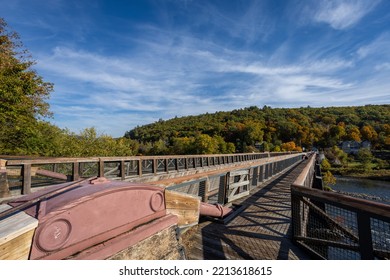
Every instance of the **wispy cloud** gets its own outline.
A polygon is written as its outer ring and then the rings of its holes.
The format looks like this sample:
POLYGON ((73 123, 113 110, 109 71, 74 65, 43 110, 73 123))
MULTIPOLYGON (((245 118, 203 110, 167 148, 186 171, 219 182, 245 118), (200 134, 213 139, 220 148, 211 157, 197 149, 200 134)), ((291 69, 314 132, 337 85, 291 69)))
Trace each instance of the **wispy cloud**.
MULTIPOLYGON (((292 4, 280 8, 274 1, 178 1, 151 2, 160 9, 154 13, 160 19, 138 21, 113 15, 105 24, 98 20, 95 27, 92 13, 83 20, 72 22, 75 18, 66 13, 58 20, 62 25, 75 27, 74 37, 69 37, 73 29, 54 25, 52 20, 66 2, 59 1, 55 13, 32 20, 37 28, 45 31, 60 39, 38 46, 34 55, 38 62, 36 68, 45 79, 56 84, 50 102, 55 124, 77 131, 93 125, 99 130, 117 136, 136 126, 176 116, 192 115, 264 104, 281 107, 359 105, 370 103, 390 103, 389 59, 390 39, 389 33, 378 32, 369 39, 361 40, 349 31, 378 6, 379 1, 342 1, 294 1, 300 3, 299 9, 292 4), (295 19, 303 21, 303 16, 311 23, 295 24, 295 19), (332 27, 323 32, 324 26, 312 22, 324 23, 332 27)), ((85 13, 85 8, 77 8, 77 16, 85 13)))
POLYGON ((380 34, 378 38, 366 45, 359 48, 357 52, 358 55, 360 59, 363 59, 369 57, 379 57, 382 59, 386 59, 390 60, 390 32, 385 32, 381 34, 380 34))
POLYGON ((372 0, 368 1, 364 0, 329 0, 327 1, 320 1, 320 3, 317 11, 313 14, 313 18, 315 21, 322 22, 329 24, 332 28, 341 30, 346 29, 351 27, 357 23, 366 15, 372 11, 380 2, 380 0, 372 0))

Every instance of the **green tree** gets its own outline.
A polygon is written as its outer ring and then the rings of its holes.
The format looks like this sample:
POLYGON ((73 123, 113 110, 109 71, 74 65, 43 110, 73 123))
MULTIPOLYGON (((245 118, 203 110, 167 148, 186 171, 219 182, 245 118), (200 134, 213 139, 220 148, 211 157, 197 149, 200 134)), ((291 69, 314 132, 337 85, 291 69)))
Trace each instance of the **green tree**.
POLYGON ((324 189, 327 190, 332 190, 331 186, 336 184, 336 179, 330 171, 327 171, 322 174, 322 177, 324 185, 324 189))
POLYGON ((194 147, 195 147, 196 154, 214 154, 218 153, 218 141, 210 136, 206 134, 200 134, 195 137, 194 147))
POLYGON ((373 156, 370 150, 366 148, 362 148, 358 151, 357 155, 357 159, 361 162, 362 166, 362 169, 365 171, 371 170, 371 164, 374 157, 373 156))
POLYGON ((27 51, 24 50, 17 33, 8 30, 8 27, 4 19, 0 18, 0 128, 0 153, 14 154, 15 153, 30 153, 29 149, 37 150, 30 146, 37 143, 30 140, 37 132, 37 126, 39 126, 39 119, 51 116, 47 100, 51 91, 53 90, 53 85, 44 81, 32 68, 35 62, 30 57, 27 51))
POLYGON ((329 171, 330 167, 331 169, 331 164, 329 162, 325 157, 321 162, 321 170, 326 171, 324 172, 329 171))

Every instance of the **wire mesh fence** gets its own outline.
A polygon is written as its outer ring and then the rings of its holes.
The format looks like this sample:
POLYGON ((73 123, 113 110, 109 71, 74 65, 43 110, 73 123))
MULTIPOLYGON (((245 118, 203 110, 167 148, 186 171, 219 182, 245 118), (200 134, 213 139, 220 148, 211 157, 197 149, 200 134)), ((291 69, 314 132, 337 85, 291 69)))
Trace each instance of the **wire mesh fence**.
POLYGON ((292 211, 293 239, 302 246, 319 258, 324 259, 346 260, 357 259, 390 259, 390 206, 383 204, 346 196, 336 193, 329 193, 324 191, 312 189, 305 187, 292 185, 292 211))

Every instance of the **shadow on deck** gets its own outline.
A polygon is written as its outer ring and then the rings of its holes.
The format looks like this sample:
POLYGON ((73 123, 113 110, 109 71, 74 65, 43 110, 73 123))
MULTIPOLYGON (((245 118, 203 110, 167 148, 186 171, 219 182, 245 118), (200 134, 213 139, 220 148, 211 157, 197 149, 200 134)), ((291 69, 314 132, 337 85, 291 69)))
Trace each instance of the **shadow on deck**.
POLYGON ((227 224, 218 223, 214 221, 203 219, 196 227, 192 228, 182 235, 182 241, 186 249, 187 259, 204 260, 211 259, 215 260, 228 259, 239 260, 262 259, 275 260, 280 259, 284 260, 293 259, 310 259, 307 255, 291 241, 291 208, 290 185, 302 170, 305 163, 303 162, 272 180, 263 184, 252 190, 249 196, 233 202, 245 209, 227 224))

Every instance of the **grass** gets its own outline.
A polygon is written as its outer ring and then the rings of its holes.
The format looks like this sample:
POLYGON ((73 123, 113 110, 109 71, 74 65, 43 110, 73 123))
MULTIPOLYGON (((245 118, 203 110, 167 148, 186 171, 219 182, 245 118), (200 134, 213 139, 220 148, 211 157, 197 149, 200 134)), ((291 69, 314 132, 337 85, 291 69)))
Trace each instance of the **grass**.
POLYGON ((390 180, 390 169, 378 169, 378 167, 375 163, 371 163, 367 166, 364 167, 362 164, 358 163, 351 163, 347 165, 349 166, 343 167, 333 167, 329 170, 334 174, 351 177, 362 178, 381 180, 390 180))

